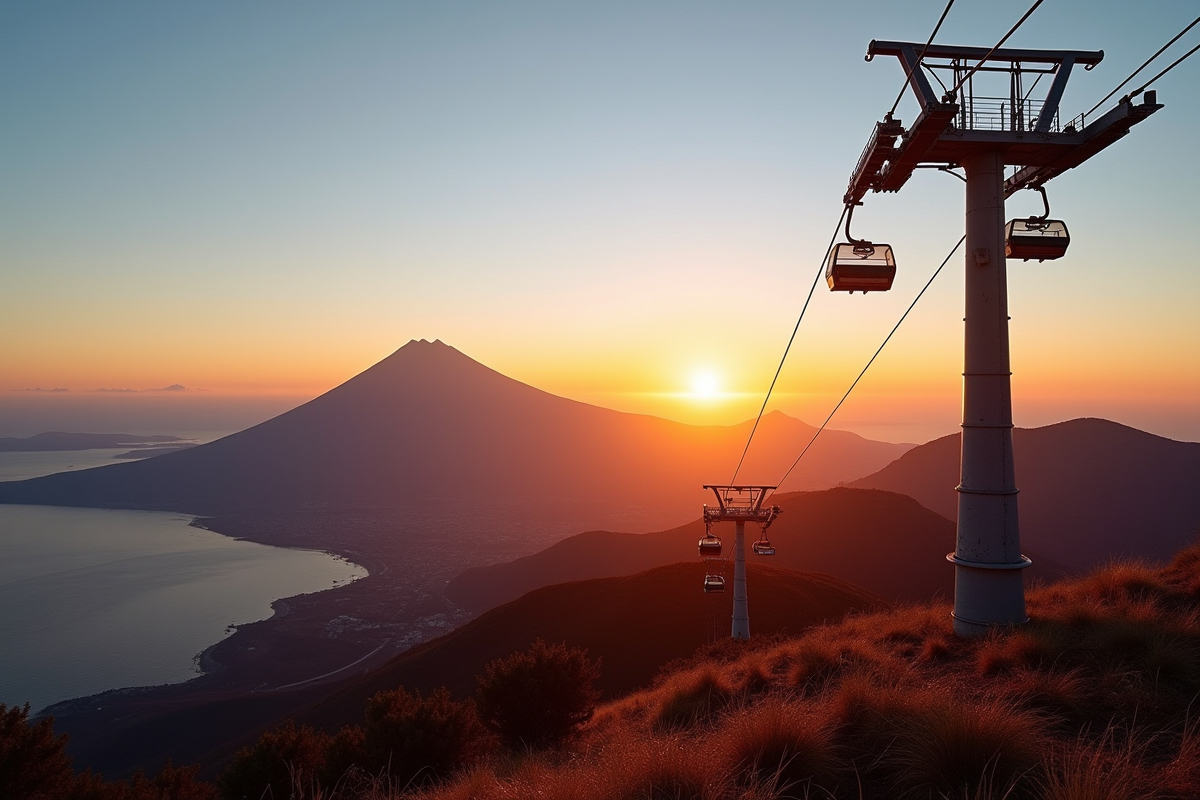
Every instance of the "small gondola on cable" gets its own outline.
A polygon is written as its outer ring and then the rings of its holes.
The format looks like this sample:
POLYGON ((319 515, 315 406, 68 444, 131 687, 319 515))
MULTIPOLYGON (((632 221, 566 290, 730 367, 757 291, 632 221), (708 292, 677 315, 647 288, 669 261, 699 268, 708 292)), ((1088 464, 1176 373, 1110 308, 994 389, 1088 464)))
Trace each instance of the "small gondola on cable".
POLYGON ((698 544, 699 556, 706 558, 720 558, 723 549, 721 539, 707 531, 706 535, 699 540, 698 544))
POLYGON ((777 553, 774 545, 767 539, 764 533, 759 539, 752 544, 752 549, 755 554, 761 556, 773 556, 777 553))
MULTIPOLYGON (((705 563, 704 589, 706 593, 725 591, 726 580, 724 575, 727 562, 723 555, 722 540, 712 532, 714 523, 733 521, 737 523, 737 535, 734 547, 734 585, 745 578, 744 525, 748 523, 759 525, 759 537, 752 544, 753 553, 760 556, 774 556, 775 548, 767 537, 767 530, 782 510, 776 505, 763 507, 763 501, 774 486, 704 485, 716 493, 717 506, 704 505, 705 534, 698 542, 698 550, 705 563)), ((744 606, 745 596, 740 599, 744 606)))
POLYGON ((706 573, 703 584, 705 593, 722 593, 725 589, 724 566, 724 562, 721 558, 723 550, 722 540, 711 532, 711 523, 706 523, 705 535, 698 542, 699 555, 706 561, 706 573))
POLYGON ((1036 259, 1040 262, 1060 258, 1065 254, 1070 242, 1069 232, 1063 220, 1049 219, 1050 207, 1044 186, 1031 187, 1041 194, 1044 206, 1044 215, 1019 219, 1014 219, 1008 222, 1005 229, 1006 258, 1027 260, 1036 259))
POLYGON ((852 238, 850 228, 855 206, 861 203, 849 203, 847 207, 845 231, 848 242, 835 244, 830 252, 825 273, 828 286, 833 291, 861 291, 865 294, 869 291, 888 291, 891 287, 897 270, 891 245, 852 238))

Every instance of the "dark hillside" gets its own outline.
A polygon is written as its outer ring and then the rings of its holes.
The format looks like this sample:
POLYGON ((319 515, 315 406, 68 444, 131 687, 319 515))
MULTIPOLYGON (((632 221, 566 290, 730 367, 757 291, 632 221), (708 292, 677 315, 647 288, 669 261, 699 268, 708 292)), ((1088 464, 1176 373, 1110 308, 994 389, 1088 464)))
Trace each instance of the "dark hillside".
MULTIPOLYGON (((777 548, 777 555, 769 559, 747 555, 754 561, 790 569, 830 574, 891 600, 925 600, 952 593, 953 570, 944 557, 954 548, 955 524, 903 495, 882 491, 840 488, 823 491, 776 494, 770 499, 784 510, 770 529, 770 538, 777 548)), ((703 522, 697 521, 669 530, 642 535, 596 531, 575 535, 535 554, 506 563, 470 569, 450 581, 445 591, 449 599, 475 611, 491 608, 543 585, 608 575, 621 575, 695 556, 697 540, 704 534, 703 522)), ((1032 576, 1052 577, 1058 573, 1059 567, 1038 555, 1032 576)), ((732 554, 733 525, 724 525, 714 530, 725 539, 727 556, 732 554)), ((757 528, 750 526, 746 536, 757 535, 757 528)))
MULTIPOLYGON (((1178 442, 1102 419, 1078 419, 1039 428, 1014 430, 1014 444, 1022 545, 1067 565, 1073 571, 1085 571, 1112 558, 1128 556, 1161 561, 1195 541, 1200 527, 1200 443, 1178 442)), ((850 484, 855 487, 881 489, 909 495, 927 507, 951 519, 956 518, 960 435, 952 435, 918 446, 881 471, 850 484)))
MULTIPOLYGON (((671 564, 629 576, 573 582, 539 589, 489 612, 445 636, 399 656, 386 665, 342 689, 297 719, 326 727, 350 723, 360 719, 366 700, 376 692, 401 685, 426 692, 443 685, 464 696, 475 691, 475 678, 488 662, 526 648, 536 639, 588 649, 591 656, 603 659, 600 686, 609 699, 648 683, 665 663, 688 656, 709 640, 729 638, 732 592, 705 595, 702 590, 704 566, 698 562, 671 564)), ((754 637, 799 632, 817 623, 838 620, 848 612, 885 604, 882 599, 836 578, 750 563, 748 573, 751 631, 754 637)))
POLYGON ((1191 548, 1164 570, 1127 562, 1029 592, 1029 623, 972 640, 953 635, 947 604, 907 606, 863 614, 734 656, 699 660, 666 675, 653 686, 601 707, 565 756, 498 759, 463 772, 419 796, 425 800, 505 800, 516 797, 567 797, 589 800, 656 796, 754 800, 820 796, 834 800, 873 798, 971 798, 975 800, 1193 800, 1200 796, 1200 731, 1194 719, 1194 701, 1200 688, 1196 657, 1200 649, 1200 548, 1191 548))
MULTIPOLYGON (((706 596, 702 590, 704 565, 694 562, 669 565, 631 576, 568 583, 544 588, 494 610, 441 637, 407 651, 354 679, 280 690, 263 687, 201 698, 149 696, 124 698, 125 689, 52 708, 71 736, 70 752, 80 767, 89 766, 108 774, 128 774, 137 769, 157 770, 169 756, 179 763, 203 762, 207 767, 229 757, 266 727, 288 717, 332 726, 359 721, 367 698, 376 692, 402 685, 427 691, 445 685, 462 694, 471 694, 486 663, 525 648, 537 638, 580 646, 603 658, 602 685, 609 698, 646 684, 666 662, 690 655, 713 636, 729 637, 732 592, 706 596), (116 709, 115 717, 98 709, 116 709)), ((797 632, 822 621, 839 619, 849 611, 882 605, 884 600, 833 577, 749 564, 750 628, 755 637, 797 632)))

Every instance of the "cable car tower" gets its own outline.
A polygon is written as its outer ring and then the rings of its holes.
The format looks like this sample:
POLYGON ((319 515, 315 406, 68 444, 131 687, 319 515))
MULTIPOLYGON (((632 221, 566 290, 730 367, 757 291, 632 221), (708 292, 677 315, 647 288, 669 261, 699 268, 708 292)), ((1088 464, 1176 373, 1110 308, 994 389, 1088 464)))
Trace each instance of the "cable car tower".
MULTIPOLYGON (((704 485, 703 488, 713 490, 717 500, 715 508, 704 505, 702 512, 707 534, 699 542, 700 555, 708 562, 721 556, 721 539, 712 534, 713 523, 731 521, 736 523, 734 554, 734 590, 731 635, 733 639, 749 640, 748 601, 746 585, 745 549, 744 536, 746 522, 754 522, 760 526, 760 535, 753 548, 757 555, 774 555, 774 548, 766 537, 766 531, 782 509, 776 505, 763 508, 763 502, 768 492, 774 490, 774 486, 723 485, 704 485)), ((710 568, 705 579, 705 592, 724 592, 724 576, 714 574, 710 568)))
MULTIPOLYGON (((1128 133, 1132 127, 1163 107, 1150 90, 1137 105, 1127 96, 1113 109, 1089 121, 1083 114, 1063 124, 1058 106, 1074 66, 1090 69, 1101 61, 1104 52, 980 48, 872 40, 865 57, 896 56, 921 107, 917 119, 907 129, 890 113, 877 123, 851 177, 844 201, 851 210, 868 192, 899 192, 918 167, 962 168, 966 174, 965 333, 961 457, 956 550, 947 556, 955 567, 954 631, 963 636, 979 636, 994 627, 1027 622, 1022 571, 1032 563, 1020 551, 1012 435, 1006 258, 1041 259, 1061 257, 1070 241, 1064 224, 1045 215, 1005 224, 1004 199, 1021 189, 1044 191, 1044 183, 1079 165, 1128 133), (976 96, 975 81, 996 80, 996 73, 1008 73, 1007 97, 976 96), (1043 98, 1030 97, 1043 78, 1049 78, 1043 98), (929 77, 940 83, 943 93, 934 92, 929 77), (1006 179, 1005 167, 1017 168, 1006 179)), ((828 275, 831 289, 885 288, 881 279, 878 287, 864 286, 862 279, 835 286, 835 273, 845 259, 872 255, 870 241, 854 239, 832 250, 828 275)))

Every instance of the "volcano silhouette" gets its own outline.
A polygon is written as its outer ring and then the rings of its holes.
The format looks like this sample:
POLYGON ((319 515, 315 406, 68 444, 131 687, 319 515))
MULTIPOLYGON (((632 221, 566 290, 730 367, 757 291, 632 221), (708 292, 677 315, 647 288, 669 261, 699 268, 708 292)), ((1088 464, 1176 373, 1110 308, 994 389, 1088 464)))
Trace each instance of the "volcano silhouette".
MULTIPOLYGON (((546 509, 573 506, 586 510, 579 519, 595 524, 630 524, 632 510, 645 511, 647 525, 690 518, 706 499, 699 485, 727 480, 749 432, 750 422, 732 426, 690 426, 655 417, 618 412, 556 396, 502 375, 439 341, 414 340, 352 379, 304 405, 247 430, 195 448, 146 460, 0 485, 0 502, 171 510, 206 515, 231 511, 324 508, 406 508, 453 502, 471 508, 489 508, 528 519, 546 509)), ((848 432, 826 431, 789 482, 789 488, 825 488, 878 471, 906 451, 909 446, 870 441, 848 432)), ((814 431, 810 426, 777 412, 765 416, 740 479, 767 483, 781 475, 814 431)))

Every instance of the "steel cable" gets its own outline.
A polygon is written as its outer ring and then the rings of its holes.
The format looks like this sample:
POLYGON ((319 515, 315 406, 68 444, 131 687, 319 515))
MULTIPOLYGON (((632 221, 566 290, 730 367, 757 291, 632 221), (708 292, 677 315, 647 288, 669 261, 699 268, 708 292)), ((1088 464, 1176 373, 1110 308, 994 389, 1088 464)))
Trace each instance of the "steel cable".
POLYGON ((1151 63, 1196 25, 1200 22, 1199 16, 1164 45, 1108 94, 1083 115, 1085 117, 1091 114, 1127 84, 1151 63))
POLYGON ((793 343, 817 285, 825 268, 825 263, 835 243, 848 210, 850 206, 845 206, 839 219, 816 274, 796 323, 786 346, 779 364, 767 392, 729 485, 735 484, 739 472, 743 464, 769 400, 793 343))
POLYGON ((1200 49, 1200 44, 1198 44, 1166 68, 1157 74, 1139 88, 1130 93, 1129 97, 1132 98, 1140 94, 1154 82, 1166 74, 1200 49))
POLYGON ((965 240, 965 234, 958 241, 920 291, 875 352, 819 428, 818 428, 800 454, 776 484, 776 486, 782 486, 784 481, 790 474, 809 450, 851 393, 929 287, 937 277, 965 240))
POLYGON ((905 78, 897 97, 887 115, 889 119, 896 110, 910 81, 912 73, 919 68, 922 60, 930 45, 937 34, 955 0, 949 0, 939 19, 929 37, 915 63, 906 72, 905 78))
POLYGON ((997 50, 1015 33, 1041 4, 1045 0, 1036 0, 1033 4, 1021 18, 988 52, 979 62, 964 75, 959 80, 949 92, 950 96, 956 96, 958 90, 992 55, 997 50))

